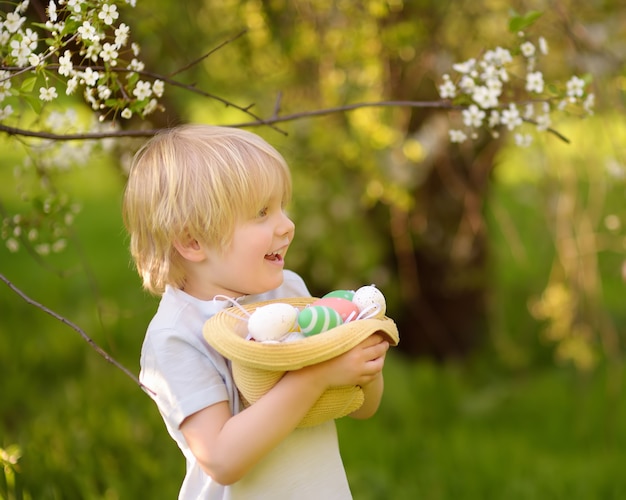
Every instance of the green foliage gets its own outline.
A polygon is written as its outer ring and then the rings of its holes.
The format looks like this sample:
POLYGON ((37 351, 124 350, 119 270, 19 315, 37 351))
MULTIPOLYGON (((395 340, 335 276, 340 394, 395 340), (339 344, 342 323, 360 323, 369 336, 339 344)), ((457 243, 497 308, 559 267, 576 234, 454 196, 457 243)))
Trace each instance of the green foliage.
POLYGON ((525 30, 533 25, 543 14, 542 12, 538 11, 530 11, 523 15, 519 15, 519 14, 513 11, 509 23, 509 30, 513 33, 517 33, 525 30))

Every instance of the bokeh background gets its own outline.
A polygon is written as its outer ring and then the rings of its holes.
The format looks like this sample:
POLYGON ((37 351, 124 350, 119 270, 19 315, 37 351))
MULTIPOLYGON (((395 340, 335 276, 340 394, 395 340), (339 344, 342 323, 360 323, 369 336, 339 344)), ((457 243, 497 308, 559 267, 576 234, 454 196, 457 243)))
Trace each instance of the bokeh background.
MULTIPOLYGON (((279 101, 281 115, 374 101, 438 101, 437 86, 451 66, 497 46, 515 46, 517 39, 508 29, 511 11, 543 13, 528 34, 545 37, 551 51, 540 67, 547 81, 565 81, 572 75, 592 74, 597 106, 594 116, 562 116, 552 125, 571 141, 567 144, 550 134, 536 135, 530 148, 515 147, 510 137, 482 138, 459 147, 448 142, 451 113, 418 106, 373 107, 300 119, 251 128, 281 151, 293 169, 295 198, 290 209, 297 227, 287 266, 303 275, 314 295, 375 282, 388 298, 388 313, 399 325, 402 344, 387 356, 385 397, 378 415, 366 422, 343 419, 338 422, 344 459, 356 499, 617 499, 626 497, 626 404, 624 400, 625 263, 626 89, 626 13, 620 1, 370 0, 366 2, 250 0, 168 2, 153 0, 124 13, 150 71, 171 75, 227 40, 234 40, 176 76, 183 82, 269 117, 279 101)), ((168 436, 154 405, 132 379, 104 360, 72 328, 24 301, 15 291, 0 282, 0 497, 5 498, 64 499, 175 498, 183 475, 184 459, 168 436)), ((126 170, 139 139, 100 142, 101 148, 82 155, 80 141, 71 144, 77 167, 46 170, 45 181, 65 207, 77 206, 65 251, 42 254, 39 240, 24 238, 17 253, 0 245, 0 274, 31 298, 75 324, 130 371, 137 374, 140 342, 158 301, 144 292, 130 262, 120 209, 126 170)), ((46 204, 35 195, 44 178, 37 174, 34 142, 4 134, 0 138, 0 216, 37 218, 46 204)), ((164 112, 153 115, 150 122, 130 121, 128 128, 161 127, 188 122, 239 125, 251 118, 218 100, 182 89, 166 88, 164 112)), ((45 3, 31 2, 28 14, 34 19, 45 3)))

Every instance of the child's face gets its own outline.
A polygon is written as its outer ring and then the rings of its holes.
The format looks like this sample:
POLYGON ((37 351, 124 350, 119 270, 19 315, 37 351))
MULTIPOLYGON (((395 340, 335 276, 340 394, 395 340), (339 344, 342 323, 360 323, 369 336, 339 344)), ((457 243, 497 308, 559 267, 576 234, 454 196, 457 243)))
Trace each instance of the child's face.
POLYGON ((231 244, 222 252, 211 249, 207 250, 207 264, 206 275, 212 289, 217 290, 213 295, 221 294, 233 297, 262 293, 276 288, 282 284, 283 278, 284 258, 294 235, 295 226, 283 210, 281 196, 274 196, 266 206, 260 208, 256 216, 250 219, 240 221, 235 227, 231 244))

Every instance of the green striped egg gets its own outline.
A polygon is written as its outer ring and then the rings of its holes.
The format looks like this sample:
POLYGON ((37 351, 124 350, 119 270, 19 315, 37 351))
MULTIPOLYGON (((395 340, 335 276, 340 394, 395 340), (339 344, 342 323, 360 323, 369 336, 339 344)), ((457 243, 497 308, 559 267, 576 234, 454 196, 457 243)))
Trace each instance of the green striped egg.
POLYGON ((329 330, 343 323, 341 316, 338 312, 331 308, 326 306, 313 306, 313 305, 303 309, 298 316, 298 323, 302 334, 306 336, 312 336, 329 330))
POLYGON ((352 300, 355 294, 355 292, 351 290, 335 290, 330 292, 323 296, 323 298, 331 298, 329 297, 338 298, 342 298, 348 300, 352 300))

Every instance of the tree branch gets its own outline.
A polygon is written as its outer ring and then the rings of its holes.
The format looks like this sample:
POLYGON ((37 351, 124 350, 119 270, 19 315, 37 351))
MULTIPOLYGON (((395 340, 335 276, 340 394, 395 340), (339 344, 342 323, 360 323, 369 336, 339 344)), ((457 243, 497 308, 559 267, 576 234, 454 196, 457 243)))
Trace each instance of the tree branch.
MULTIPOLYGON (((274 114, 269 118, 259 118, 252 121, 223 125, 238 128, 246 128, 262 126, 270 126, 274 124, 287 122, 305 118, 311 118, 352 111, 363 108, 374 107, 401 107, 424 108, 447 110, 460 110, 466 108, 443 101, 385 101, 363 102, 347 105, 281 115, 277 114, 280 107, 280 93, 275 104, 274 114)), ((0 123, 0 132, 4 132, 9 135, 23 136, 62 141, 133 137, 151 137, 163 129, 127 130, 117 130, 71 134, 58 134, 42 131, 34 131, 7 126, 0 123)), ((220 98, 199 90, 192 86, 176 83, 177 85, 205 96, 217 99, 229 106, 233 106, 256 119, 257 117, 248 111, 250 107, 242 108, 220 98)), ((555 129, 548 127, 547 132, 551 133, 564 142, 569 144, 570 140, 555 129)), ((533 119, 523 119, 530 123, 537 124, 533 119)), ((272 127, 282 133, 286 133, 276 128, 272 127)), ((142 72, 142 74, 151 75, 150 73, 142 72)))
POLYGON ((78 326, 69 320, 29 297, 17 287, 0 272, 0 280, 4 282, 10 289, 20 296, 23 300, 41 310, 79 333, 84 340, 100 355, 107 361, 119 369, 134 381, 142 389, 155 395, 156 393, 141 383, 137 377, 129 370, 113 358, 97 344, 78 326))

